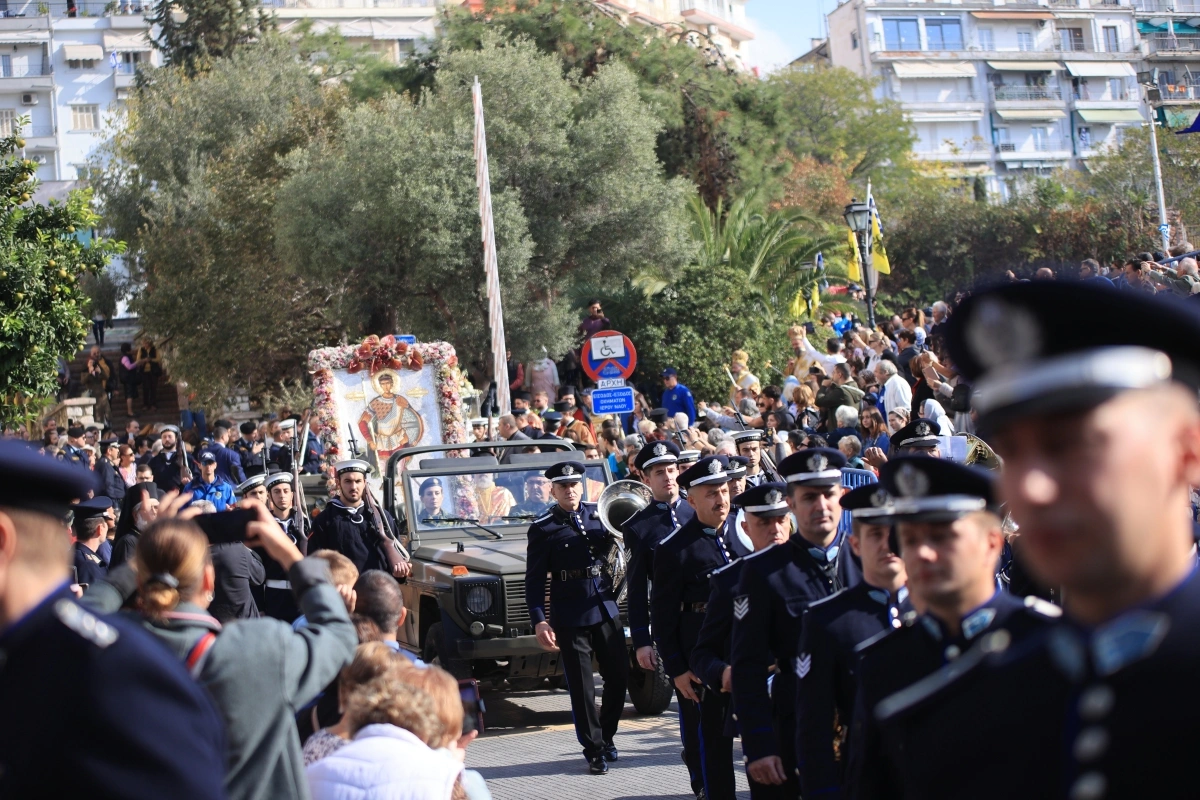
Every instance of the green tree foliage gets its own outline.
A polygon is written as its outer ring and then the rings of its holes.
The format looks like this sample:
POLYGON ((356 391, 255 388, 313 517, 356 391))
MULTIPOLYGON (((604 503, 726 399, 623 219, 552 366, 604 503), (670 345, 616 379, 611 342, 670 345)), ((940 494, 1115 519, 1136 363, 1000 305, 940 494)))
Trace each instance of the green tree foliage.
POLYGON ((787 167, 780 159, 783 120, 778 97, 771 87, 724 58, 705 35, 673 26, 623 25, 612 10, 586 0, 490 0, 478 14, 456 4, 447 4, 440 20, 440 35, 429 51, 395 70, 395 87, 410 91, 435 85, 435 76, 449 52, 479 50, 490 36, 499 36, 508 41, 531 40, 542 52, 557 55, 564 75, 593 76, 604 66, 620 60, 638 75, 641 96, 663 123, 657 139, 657 153, 669 175, 691 178, 709 205, 755 187, 773 196, 787 167))
POLYGON ((275 28, 274 18, 264 12, 260 0, 157 0, 147 21, 158 29, 158 34, 153 43, 163 54, 167 64, 181 67, 190 74, 208 69, 218 59, 231 55, 237 47, 260 39, 275 28))
MULTIPOLYGON (((113 255, 122 251, 120 244, 90 236, 90 229, 99 222, 91 207, 91 191, 75 191, 64 205, 53 201, 46 206, 30 203, 37 165, 14 154, 25 145, 18 132, 0 140, 0 426, 24 422, 56 392, 57 359, 71 359, 85 342, 87 320, 84 309, 89 300, 81 287, 81 278, 102 272, 113 255)), ((24 117, 16 129, 29 121, 24 117)))
POLYGON ((171 376, 188 382, 205 399, 223 399, 234 386, 253 391, 284 376, 300 376, 308 349, 335 341, 343 331, 340 321, 327 316, 325 291, 297 278, 276 253, 273 217, 276 193, 287 173, 280 159, 320 133, 341 105, 341 93, 323 89, 285 45, 273 44, 241 48, 201 76, 189 77, 183 68, 165 68, 130 100, 125 125, 106 148, 106 170, 96 181, 107 221, 137 256, 130 260, 134 283, 142 287, 132 301, 146 329, 169 342, 171 376))
POLYGON ((636 78, 620 64, 604 65, 590 77, 564 76, 558 61, 527 42, 489 42, 480 50, 449 51, 443 56, 433 85, 415 105, 396 97, 343 114, 336 133, 290 161, 295 173, 283 190, 276 212, 280 241, 289 259, 309 281, 334 274, 341 317, 378 328, 448 338, 477 375, 487 371, 489 345, 474 174, 471 85, 476 75, 482 83, 508 343, 519 357, 533 357, 544 346, 557 357, 571 345, 574 325, 564 295, 578 281, 618 282, 635 272, 650 271, 668 277, 686 258, 688 247, 683 208, 690 189, 682 179, 666 180, 653 152, 658 122, 639 98, 636 78))

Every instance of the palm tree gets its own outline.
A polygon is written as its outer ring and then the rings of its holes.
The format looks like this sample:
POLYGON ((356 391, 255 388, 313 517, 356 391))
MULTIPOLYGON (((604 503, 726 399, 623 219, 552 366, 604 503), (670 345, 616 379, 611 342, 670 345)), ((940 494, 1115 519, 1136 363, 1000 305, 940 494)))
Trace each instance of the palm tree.
POLYGON ((771 325, 781 316, 800 318, 814 313, 819 302, 819 286, 826 281, 845 282, 845 238, 832 234, 825 225, 798 209, 759 209, 755 191, 736 199, 727 209, 719 199, 715 210, 710 210, 699 196, 693 197, 689 205, 693 235, 697 244, 696 263, 700 266, 729 266, 745 272, 751 284, 757 288, 759 309, 771 325), (818 265, 817 254, 823 254, 823 265, 818 265))

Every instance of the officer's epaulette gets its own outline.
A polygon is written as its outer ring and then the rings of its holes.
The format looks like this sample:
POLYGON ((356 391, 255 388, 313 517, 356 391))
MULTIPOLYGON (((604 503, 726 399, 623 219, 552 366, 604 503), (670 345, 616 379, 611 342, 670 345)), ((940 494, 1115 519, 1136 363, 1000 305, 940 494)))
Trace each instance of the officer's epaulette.
POLYGON ((976 668, 991 656, 1007 649, 1013 640, 1011 634, 1006 629, 999 629, 982 637, 977 644, 957 659, 901 690, 881 700, 875 707, 874 712, 877 720, 884 721, 931 697, 976 668))
POLYGON ((1054 604, 1035 596, 1031 595, 1024 598, 1024 604, 1026 608, 1034 612, 1043 616, 1052 618, 1061 617, 1063 613, 1062 609, 1054 604))
POLYGON ((93 644, 101 648, 106 648, 118 640, 119 635, 117 630, 111 625, 99 619, 73 602, 64 598, 55 603, 54 610, 57 617, 65 626, 93 644))
POLYGON ((732 567, 736 565, 740 566, 743 559, 749 557, 749 554, 740 559, 736 559, 728 564, 722 566, 718 568, 711 573, 711 576, 715 576, 720 574, 732 567))
POLYGON ((854 648, 854 652, 860 656, 864 655, 867 651, 873 649, 883 641, 895 641, 900 632, 912 630, 914 624, 919 617, 916 611, 909 611, 901 617, 902 626, 895 629, 886 629, 861 642, 854 648))
POLYGON ((680 524, 669 534, 660 541, 658 545, 660 547, 665 544, 674 536, 680 531, 684 524, 680 524))
POLYGON ((844 588, 831 595, 809 603, 806 610, 810 612, 816 610, 822 606, 828 605, 830 601, 841 596, 848 590, 844 588))
POLYGON ((534 521, 535 524, 547 521, 553 517, 553 512, 549 512, 537 518, 534 521))

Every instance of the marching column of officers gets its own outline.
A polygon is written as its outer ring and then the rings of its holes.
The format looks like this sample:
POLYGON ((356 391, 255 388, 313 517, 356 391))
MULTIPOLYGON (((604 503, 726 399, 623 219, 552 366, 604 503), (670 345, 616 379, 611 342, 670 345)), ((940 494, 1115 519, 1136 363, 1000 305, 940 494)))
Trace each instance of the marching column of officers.
MULTIPOLYGON (((841 452, 820 448, 796 452, 734 496, 734 464, 722 456, 702 458, 682 471, 674 444, 652 442, 635 459, 654 501, 624 524, 630 629, 638 667, 649 670, 660 660, 677 695, 684 760, 694 795, 714 800, 735 796, 732 743, 740 734, 752 798, 1105 798, 1192 796, 1189 756, 1200 746, 1200 699, 1189 687, 1200 666, 1200 590, 1190 510, 1190 487, 1200 485, 1200 316, 1196 305, 1078 285, 1015 284, 976 295, 964 302, 947 327, 948 349, 959 372, 973 384, 979 424, 1006 463, 998 473, 945 460, 918 439, 881 467, 879 482, 845 490, 841 452), (1064 608, 1007 591, 1013 549, 1022 569, 1065 600, 1064 608), (1150 321, 1139 329, 1096 329, 1088 320, 1128 318, 1150 321), (1021 526, 1019 536, 1008 542, 1005 515, 1021 526)), ((527 600, 545 647, 562 647, 579 738, 594 774, 608 771, 627 671, 613 590, 600 555, 608 539, 588 504, 579 505, 578 476, 561 463, 549 471, 559 505, 530 528, 527 600), (598 717, 589 665, 594 651, 606 684, 598 717), (541 588, 550 573, 549 618, 541 588)))

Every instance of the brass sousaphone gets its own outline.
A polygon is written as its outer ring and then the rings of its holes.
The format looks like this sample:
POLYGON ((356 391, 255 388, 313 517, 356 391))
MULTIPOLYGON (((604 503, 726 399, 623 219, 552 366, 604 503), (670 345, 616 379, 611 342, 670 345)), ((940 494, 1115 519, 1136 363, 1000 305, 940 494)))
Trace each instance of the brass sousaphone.
POLYGON ((606 558, 612 578, 616 601, 620 602, 626 590, 626 562, 622 526, 632 517, 654 501, 650 490, 645 484, 632 480, 621 480, 606 486, 596 500, 597 506, 597 516, 605 528, 613 536, 613 543, 606 558))

